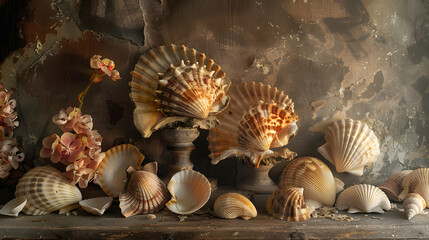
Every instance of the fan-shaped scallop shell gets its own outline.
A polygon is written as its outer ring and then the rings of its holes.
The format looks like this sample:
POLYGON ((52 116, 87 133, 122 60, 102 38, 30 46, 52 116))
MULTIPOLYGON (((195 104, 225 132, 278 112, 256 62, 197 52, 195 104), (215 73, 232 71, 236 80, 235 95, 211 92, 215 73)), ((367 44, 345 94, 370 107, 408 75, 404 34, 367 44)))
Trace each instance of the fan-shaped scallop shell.
POLYGON ((404 177, 402 184, 403 188, 403 190, 399 196, 399 199, 403 199, 408 193, 417 193, 421 195, 426 202, 427 204, 429 201, 429 168, 421 168, 414 170, 404 177))
POLYGON ((98 215, 99 216, 103 215, 106 210, 112 205, 113 198, 111 197, 99 197, 95 198, 92 198, 83 200, 79 202, 79 204, 85 211, 94 215, 98 215))
POLYGON ((153 213, 158 211, 162 209, 169 198, 169 194, 165 185, 159 178, 156 174, 156 172, 142 171, 132 171, 130 175, 125 191, 121 192, 119 198, 121 211, 124 216, 128 217, 139 214, 144 214, 153 213))
POLYGON ((232 85, 229 92, 231 99, 229 106, 217 116, 222 125, 211 129, 208 137, 209 147, 211 154, 212 163, 215 164, 224 159, 233 156, 243 156, 248 157, 253 164, 258 166, 263 157, 274 156, 286 153, 269 149, 285 146, 288 142, 296 133, 298 128, 296 124, 298 118, 295 114, 293 108, 293 102, 283 92, 269 86, 252 82, 232 85))
POLYGON ((29 215, 44 215, 78 203, 82 198, 81 192, 79 190, 75 185, 71 184, 69 180, 63 176, 61 172, 54 168, 49 166, 40 166, 42 167, 37 167, 25 173, 18 183, 15 194, 16 198, 23 197, 27 197, 27 202, 23 210, 23 212, 29 215))
POLYGON ((304 190, 303 188, 277 188, 268 199, 266 204, 266 208, 269 214, 273 216, 282 220, 293 221, 297 221, 306 220, 310 218, 311 210, 307 207, 305 203, 303 194, 304 190))
POLYGON ((403 206, 407 219, 410 219, 419 214, 423 212, 423 211, 426 207, 426 201, 419 194, 415 193, 408 193, 403 202, 403 206))
POLYGON ((405 176, 407 176, 413 170, 403 170, 392 175, 388 180, 378 187, 385 192, 388 197, 390 201, 400 202, 401 201, 398 196, 402 191, 403 190, 402 186, 402 182, 405 176))
POLYGON ((206 177, 202 174, 196 171, 192 170, 186 170, 175 173, 172 177, 169 182, 167 187, 172 197, 170 201, 166 203, 167 208, 171 211, 178 214, 190 214, 200 209, 208 200, 211 194, 211 187, 209 182, 206 177))
POLYGON ((18 216, 19 212, 23 209, 27 202, 27 198, 25 196, 23 197, 19 197, 12 200, 5 204, 0 210, 0 215, 13 216, 18 216))
POLYGON ((225 77, 225 73, 220 68, 212 59, 206 58, 205 54, 199 52, 194 49, 183 46, 169 45, 152 49, 140 57, 134 69, 131 73, 132 77, 132 81, 130 82, 131 92, 130 96, 136 106, 134 113, 134 122, 136 127, 144 137, 149 137, 156 130, 171 122, 178 121, 186 122, 191 118, 205 118, 209 115, 213 115, 223 110, 227 105, 229 101, 229 97, 225 94, 231 82, 225 77))
POLYGON ((328 206, 332 207, 334 205, 336 194, 336 183, 331 171, 321 160, 311 157, 300 157, 289 163, 282 173, 280 180, 279 187, 284 188, 296 187, 305 189, 304 194, 306 205, 316 208, 324 206, 328 206))
POLYGON ((364 212, 371 212, 384 213, 383 209, 386 210, 390 210, 391 206, 388 198, 384 192, 377 187, 371 185, 365 184, 358 184, 350 187, 341 192, 336 202, 335 207, 340 210, 348 210, 349 213, 364 212))
POLYGON ((254 205, 249 199, 242 195, 238 193, 225 193, 217 198, 214 204, 214 210, 217 216, 221 218, 229 219, 233 219, 239 217, 246 220, 253 218, 257 216, 257 211, 254 205))
POLYGON ((134 168, 138 168, 144 159, 144 155, 142 155, 136 146, 129 144, 123 144, 114 147, 108 150, 105 157, 99 165, 96 180, 95 182, 100 185, 100 186, 106 194, 112 197, 117 197, 122 189, 123 189, 127 178, 126 170, 130 165, 134 168))
POLYGON ((335 166, 337 172, 348 172, 354 175, 361 176, 363 175, 364 166, 368 166, 377 160, 377 158, 380 153, 378 140, 373 131, 365 124, 357 120, 346 119, 338 121, 329 127, 325 137, 326 143, 317 149, 320 154, 335 166))

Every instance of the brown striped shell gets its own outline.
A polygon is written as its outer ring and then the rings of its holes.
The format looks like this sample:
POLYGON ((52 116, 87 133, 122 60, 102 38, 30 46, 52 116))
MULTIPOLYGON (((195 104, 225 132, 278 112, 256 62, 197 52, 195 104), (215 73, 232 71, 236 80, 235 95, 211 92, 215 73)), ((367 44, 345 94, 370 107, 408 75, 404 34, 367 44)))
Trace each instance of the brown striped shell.
POLYGON ((403 179, 413 170, 403 170, 392 175, 388 180, 378 187, 385 192, 388 197, 390 201, 401 202, 401 201, 398 196, 402 191, 403 190, 402 183, 403 179))
POLYGON ((24 197, 27 198, 27 202, 23 210, 23 212, 29 215, 44 215, 68 207, 68 206, 77 204, 82 198, 81 192, 79 190, 74 184, 71 184, 69 180, 63 176, 61 172, 54 168, 49 166, 40 166, 42 167, 37 167, 25 173, 18 183, 15 194, 16 198, 24 197))
POLYGON ((273 216, 282 220, 291 221, 298 221, 305 220, 309 219, 311 214, 311 210, 307 207, 304 201, 303 188, 277 188, 268 199, 266 206, 266 211, 273 216))
POLYGON ((405 196, 409 193, 417 193, 421 195, 426 202, 426 203, 429 202, 429 168, 421 168, 414 170, 411 172, 405 177, 404 178, 402 182, 403 190, 399 196, 399 199, 404 199, 405 196))
POLYGON ((349 213, 366 212, 371 212, 384 213, 384 210, 390 210, 391 208, 390 202, 388 198, 384 192, 377 187, 367 184, 359 184, 350 187, 341 192, 336 201, 335 207, 340 210, 348 210, 349 213))
POLYGON ((257 216, 257 211, 255 207, 251 201, 247 198, 241 194, 237 193, 225 193, 217 198, 214 204, 214 210, 217 216, 221 218, 229 219, 233 219, 239 217, 246 220, 253 218, 257 216))

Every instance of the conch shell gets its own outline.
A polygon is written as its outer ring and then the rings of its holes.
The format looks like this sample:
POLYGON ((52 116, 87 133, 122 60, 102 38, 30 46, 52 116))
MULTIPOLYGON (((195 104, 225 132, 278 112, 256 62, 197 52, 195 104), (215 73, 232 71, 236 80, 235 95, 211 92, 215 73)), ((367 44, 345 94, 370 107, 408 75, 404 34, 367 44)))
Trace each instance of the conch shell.
POLYGON ((254 205, 249 199, 242 195, 238 193, 225 193, 217 198, 214 204, 214 210, 217 216, 221 218, 229 219, 233 219, 239 217, 246 220, 253 218, 257 216, 257 211, 254 205))
POLYGON ((404 211, 408 220, 417 215, 423 212, 423 211, 426 207, 426 201, 419 194, 415 193, 409 193, 405 198, 403 202, 404 211))
POLYGON ((294 112, 293 102, 283 92, 262 83, 252 83, 233 84, 229 92, 231 97, 231 101, 228 107, 217 116, 222 125, 211 129, 208 138, 210 154, 212 160, 212 164, 216 164, 222 160, 232 156, 243 156, 249 158, 252 164, 258 167, 262 158, 273 157, 279 157, 290 158, 296 156, 287 149, 274 150, 273 148, 279 148, 287 145, 289 141, 297 132, 298 128, 296 124, 298 117, 294 112))
POLYGON ((378 188, 374 186, 366 184, 358 184, 350 187, 341 192, 336 202, 335 207, 340 210, 348 210, 349 213, 365 212, 369 213, 370 212, 384 213, 383 209, 386 210, 390 210, 391 208, 390 202, 388 198, 384 192, 378 188))
POLYGON ((357 120, 347 119, 343 119, 330 126, 325 136, 326 143, 317 149, 320 154, 335 166, 337 172, 348 172, 354 175, 362 176, 363 174, 364 167, 370 165, 377 160, 377 158, 380 153, 378 140, 373 131, 365 124, 357 120))
POLYGON ((266 211, 273 216, 282 220, 293 221, 298 221, 305 220, 309 219, 311 214, 312 210, 307 207, 304 201, 303 188, 290 188, 286 189, 282 188, 277 188, 268 199, 266 205, 266 211))
POLYGON ((193 127, 199 126, 206 129, 214 125, 205 122, 206 117, 210 121, 217 121, 216 119, 208 117, 220 112, 228 105, 229 97, 226 93, 231 82, 225 77, 225 73, 221 70, 219 65, 215 64, 213 60, 208 58, 202 53, 190 48, 183 46, 169 45, 152 49, 140 57, 134 69, 131 73, 132 77, 132 81, 130 82, 131 92, 130 96, 136 106, 134 113, 134 124, 144 138, 150 137, 153 131, 175 122, 182 122, 190 124, 193 127))
POLYGON ((401 201, 398 197, 400 193, 401 193, 403 189, 402 186, 402 182, 405 176, 407 176, 413 170, 403 170, 392 175, 388 180, 378 187, 385 192, 388 197, 390 201, 400 202, 401 201))
POLYGON ((421 168, 414 170, 406 176, 404 178, 402 183, 403 189, 403 190, 399 196, 399 199, 404 199, 405 196, 409 193, 417 193, 421 195, 426 202, 426 203, 429 202, 429 168, 421 168))

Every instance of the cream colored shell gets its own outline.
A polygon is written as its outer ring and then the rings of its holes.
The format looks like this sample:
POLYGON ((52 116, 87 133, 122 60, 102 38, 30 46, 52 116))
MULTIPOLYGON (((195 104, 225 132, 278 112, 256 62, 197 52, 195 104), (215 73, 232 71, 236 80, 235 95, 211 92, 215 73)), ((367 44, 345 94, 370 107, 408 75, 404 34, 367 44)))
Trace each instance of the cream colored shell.
POLYGON ((423 199, 425 199, 426 203, 429 202, 429 168, 420 168, 415 170, 414 170, 406 176, 404 178, 402 183, 403 189, 403 190, 399 196, 399 199, 404 199, 405 196, 409 193, 416 193, 420 194, 423 199))
POLYGON ((403 202, 403 205, 404 211, 408 220, 419 214, 423 212, 423 211, 426 207, 426 201, 419 194, 415 193, 408 193, 403 202))
POLYGON ((140 57, 134 69, 131 73, 132 77, 132 81, 130 82, 131 92, 130 96, 136 106, 134 113, 134 124, 144 138, 150 137, 152 132, 168 124, 176 121, 187 122, 191 121, 195 125, 199 125, 203 128, 207 128, 210 126, 204 124, 204 121, 196 122, 191 118, 200 118, 216 114, 224 108, 229 103, 229 97, 225 94, 231 82, 225 77, 225 73, 220 68, 212 59, 206 58, 205 54, 199 52, 194 49, 183 46, 172 45, 166 46, 162 46, 152 49, 140 57), (187 81, 183 79, 199 75, 204 77, 202 81, 187 81), (174 101, 165 100, 170 99, 169 92, 174 99, 181 100, 174 105, 174 101), (175 94, 182 92, 186 89, 187 93, 180 96, 175 94), (197 111, 188 112, 191 106, 197 111), (194 75, 189 73, 198 71, 198 74, 194 75), (207 82, 215 83, 206 85, 207 82), (168 102, 172 104, 164 104, 168 102))
POLYGON ((75 185, 70 183, 70 180, 64 177, 61 172, 54 168, 49 166, 41 166, 30 170, 22 176, 17 185, 15 195, 18 198, 23 197, 27 198, 27 202, 23 210, 23 212, 29 215, 44 215, 78 203, 82 198, 81 192, 79 190, 75 185))
POLYGON ((328 129, 325 135, 326 143, 317 149, 320 154, 335 166, 337 172, 348 172, 354 175, 362 176, 363 174, 364 167, 370 165, 377 160, 377 158, 380 153, 378 140, 373 131, 365 124, 357 120, 345 119, 332 124, 328 129))
POLYGON ((310 218, 312 210, 307 207, 305 203, 303 194, 304 190, 303 188, 277 188, 268 199, 266 204, 266 208, 267 212, 273 216, 282 220, 293 221, 297 221, 306 220, 310 218))
POLYGON ((365 184, 358 184, 350 187, 341 192, 336 202, 335 207, 340 210, 348 210, 349 213, 366 212, 371 212, 384 213, 383 209, 384 210, 390 210, 391 206, 388 198, 384 192, 377 187, 371 185, 365 184))
POLYGON ((210 129, 209 135, 207 139, 209 143, 210 156, 212 160, 212 164, 216 164, 220 161, 229 157, 236 156, 243 156, 249 158, 251 163, 258 166, 262 158, 279 156, 287 158, 292 157, 285 155, 285 149, 275 150, 272 148, 279 148, 287 145, 289 141, 296 133, 298 128, 296 124, 298 118, 294 112, 293 102, 283 92, 262 83, 252 83, 233 84, 228 92, 231 97, 231 101, 228 107, 222 112, 217 117, 221 124, 220 126, 210 129))
POLYGON ((398 196, 402 192, 403 188, 402 186, 402 182, 405 176, 406 176, 413 170, 404 170, 394 174, 385 182, 383 184, 378 187, 385 192, 388 197, 390 201, 400 202, 401 201, 398 196))
POLYGON ((19 197, 10 201, 3 206, 0 210, 0 215, 12 216, 17 217, 20 211, 23 209, 27 202, 27 198, 25 197, 19 197))
POLYGON ((253 218, 257 216, 257 211, 255 207, 251 201, 247 198, 241 194, 237 193, 225 193, 217 198, 214 204, 214 210, 217 216, 221 218, 229 219, 233 219, 239 217, 246 220, 253 218))
POLYGON ((85 211, 94 215, 100 216, 104 214, 104 213, 112 204, 113 198, 111 197, 98 197, 96 198, 86 199, 79 202, 79 204, 85 211))
POLYGON ((306 205, 316 208, 324 206, 328 206, 332 207, 334 205, 336 196, 336 183, 332 173, 328 166, 318 159, 311 157, 300 157, 289 163, 282 173, 280 180, 279 187, 284 188, 296 187, 299 188, 304 188, 304 196, 306 205))
POLYGON ((106 194, 112 197, 117 197, 122 189, 123 189, 127 178, 126 169, 130 166, 135 168, 139 167, 144 159, 144 155, 142 155, 137 147, 133 145, 129 144, 123 144, 114 147, 108 150, 105 157, 101 162, 98 168, 98 172, 95 181, 103 190, 106 194))

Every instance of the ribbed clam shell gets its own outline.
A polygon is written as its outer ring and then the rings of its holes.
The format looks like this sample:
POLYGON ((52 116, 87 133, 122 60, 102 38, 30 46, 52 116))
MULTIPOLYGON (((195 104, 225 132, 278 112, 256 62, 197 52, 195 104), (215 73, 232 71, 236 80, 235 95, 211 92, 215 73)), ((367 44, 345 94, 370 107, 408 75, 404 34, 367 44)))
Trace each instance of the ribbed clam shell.
POLYGON ((71 184, 69 180, 63 176, 61 172, 54 168, 49 166, 40 166, 42 167, 37 167, 25 173, 18 183, 15 194, 16 198, 23 197, 27 197, 27 202, 23 210, 23 212, 29 215, 44 215, 69 206, 70 205, 77 204, 82 198, 81 192, 79 190, 75 185, 71 184))
POLYGON ((399 199, 403 199, 408 193, 417 193, 421 195, 426 202, 426 203, 429 202, 429 168, 420 168, 415 170, 414 170, 406 176, 404 178, 402 183, 403 189, 402 193, 399 195, 399 199))
POLYGON ((192 170, 186 170, 175 173, 172 177, 169 182, 167 187, 172 197, 170 201, 166 203, 167 208, 171 211, 178 214, 190 214, 200 209, 208 200, 211 194, 211 187, 209 182, 206 177, 202 174, 196 171, 192 170))
POLYGON ((214 204, 214 210, 217 216, 221 218, 229 219, 233 219, 239 217, 245 220, 256 217, 257 215, 257 211, 254 205, 249 199, 242 195, 238 193, 225 193, 217 198, 214 204))
POLYGON ((392 175, 388 180, 378 187, 385 192, 388 197, 390 201, 400 202, 401 201, 398 196, 402 191, 403 190, 402 186, 402 182, 405 176, 407 176, 413 170, 403 170, 392 175))
POLYGON ((128 217, 139 214, 144 214, 153 213, 158 211, 162 209, 169 198, 169 194, 165 185, 157 175, 153 173, 146 171, 134 171, 131 175, 128 181, 127 186, 125 191, 120 194, 119 198, 121 211, 124 216, 128 217))
POLYGON ((416 215, 417 215, 423 212, 423 211, 426 207, 426 201, 419 194, 415 193, 408 193, 403 202, 403 206, 407 219, 410 219, 416 215))
MULTIPOLYGON (((157 100, 159 95, 164 96, 169 93, 163 93, 160 87, 159 73, 162 77, 172 65, 174 67, 179 67, 182 62, 189 67, 195 64, 203 68, 204 76, 208 73, 211 77, 215 79, 216 85, 222 86, 223 92, 227 91, 230 81, 225 77, 225 73, 221 70, 219 65, 215 64, 212 59, 206 58, 205 54, 184 46, 168 45, 152 49, 140 57, 134 69, 131 73, 132 77, 132 81, 130 82, 131 90, 130 96, 136 106, 134 113, 134 123, 136 127, 144 137, 150 137, 153 131, 161 127, 170 121, 165 121, 166 116, 163 112, 167 113, 171 115, 177 114, 181 115, 184 113, 171 107, 167 108, 159 105, 157 100)), ((223 109, 228 101, 228 96, 216 93, 217 98, 209 108, 210 114, 215 114, 223 109)), ((205 85, 197 85, 196 83, 191 86, 198 90, 197 96, 203 92, 205 85)), ((178 85, 182 90, 186 84, 178 85)), ((180 88, 173 88, 175 97, 175 92, 180 88)), ((185 119, 181 118, 176 120, 185 121, 185 119)), ((198 116, 205 116, 205 114, 201 114, 198 116)))
POLYGON ((211 129, 208 138, 210 154, 213 164, 217 164, 220 161, 231 156, 243 156, 248 157, 253 164, 257 166, 262 158, 275 152, 269 148, 277 148, 287 145, 289 140, 296 134, 298 128, 296 124, 298 118, 295 114, 293 108, 293 102, 283 92, 269 86, 252 82, 252 83, 233 84, 228 92, 231 97, 231 101, 228 107, 224 111, 217 115, 218 120, 222 123, 220 126, 211 129))
POLYGON ((312 157, 300 157, 289 163, 282 173, 280 180, 279 187, 284 188, 296 187, 305 189, 304 196, 306 205, 316 208, 324 206, 333 206, 335 201, 336 193, 336 185, 335 180, 329 167, 320 160, 312 157))
POLYGON ((357 120, 345 119, 338 121, 329 127, 325 135, 326 143, 318 148, 319 153, 325 158, 333 164, 338 172, 348 172, 354 175, 361 176, 363 175, 364 166, 368 166, 377 160, 377 158, 380 153, 378 140, 373 131, 365 124, 357 120))
POLYGON ((307 207, 305 203, 303 194, 304 190, 303 188, 287 188, 289 189, 281 188, 277 188, 268 199, 266 205, 266 211, 273 216, 282 220, 293 221, 297 221, 306 220, 310 218, 311 210, 307 207))
POLYGON ((19 197, 12 200, 5 204, 0 210, 0 215, 13 216, 18 216, 19 212, 23 209, 27 202, 27 198, 25 196, 23 197, 19 197))
POLYGON ((142 155, 136 146, 129 144, 123 144, 114 147, 108 150, 105 157, 101 162, 98 167, 98 171, 95 182, 100 185, 100 186, 106 194, 112 197, 117 197, 122 189, 123 189, 127 178, 126 169, 130 166, 135 168, 139 167, 144 159, 144 155, 142 155))
POLYGON ((364 212, 371 212, 384 213, 383 209, 386 210, 390 210, 391 206, 388 198, 384 192, 377 187, 371 185, 365 184, 358 184, 350 187, 341 192, 336 202, 335 207, 340 210, 348 210, 349 213, 364 212))
POLYGON ((96 198, 86 199, 79 202, 79 205, 87 212, 96 215, 100 216, 104 214, 104 213, 112 204, 113 198, 111 197, 98 197, 96 198))

